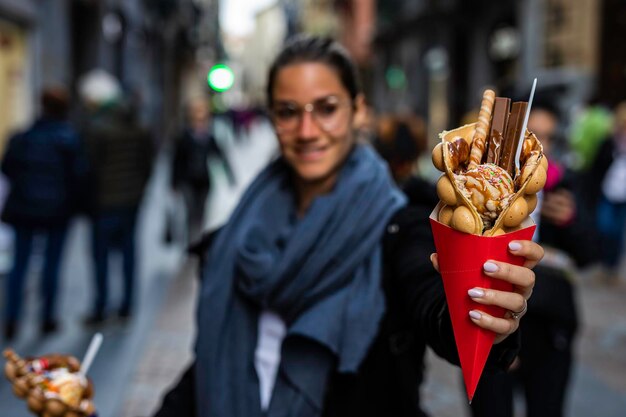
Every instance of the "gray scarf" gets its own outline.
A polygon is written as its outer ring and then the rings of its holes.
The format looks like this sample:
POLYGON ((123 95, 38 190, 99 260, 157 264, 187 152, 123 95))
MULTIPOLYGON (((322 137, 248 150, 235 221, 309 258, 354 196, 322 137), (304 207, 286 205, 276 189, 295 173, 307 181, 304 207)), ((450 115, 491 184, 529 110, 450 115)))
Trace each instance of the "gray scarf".
POLYGON ((381 283, 382 265, 380 241, 389 218, 406 202, 392 181, 385 165, 369 146, 357 145, 342 168, 336 185, 331 193, 318 197, 303 218, 296 217, 296 201, 291 181, 291 172, 284 160, 279 159, 264 170, 247 190, 230 220, 216 238, 207 258, 198 310, 198 336, 196 350, 197 405, 199 417, 261 417, 259 384, 254 365, 259 312, 267 309, 279 314, 288 327, 281 351, 281 362, 267 417, 311 417, 321 415, 327 379, 332 372, 356 372, 376 334, 385 308, 381 283))

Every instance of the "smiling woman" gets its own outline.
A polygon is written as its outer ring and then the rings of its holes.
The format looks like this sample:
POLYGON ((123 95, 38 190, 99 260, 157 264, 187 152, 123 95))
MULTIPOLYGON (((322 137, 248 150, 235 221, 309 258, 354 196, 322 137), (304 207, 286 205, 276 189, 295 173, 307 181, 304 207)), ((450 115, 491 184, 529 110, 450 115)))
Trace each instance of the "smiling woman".
MULTIPOLYGON (((429 260, 434 249, 426 212, 405 207, 405 198, 395 186, 383 161, 366 145, 355 141, 354 120, 366 109, 351 60, 343 48, 330 39, 303 36, 292 40, 273 62, 268 79, 268 103, 282 154, 259 175, 244 195, 229 222, 205 243, 195 362, 166 398, 157 416, 248 417, 356 416, 420 416, 418 386, 422 373, 414 352, 426 343, 451 362, 458 360, 441 280, 429 260)), ((514 253, 527 259, 526 268, 490 261, 488 276, 514 283, 515 293, 492 291, 480 303, 515 311, 535 282, 530 268, 542 257, 542 249, 533 242, 519 242, 514 253)), ((498 319, 473 310, 476 325, 497 333, 500 341, 517 330, 518 320, 498 319)), ((505 368, 514 355, 515 337, 492 349, 493 363, 505 368)))
POLYGON ((298 184, 300 212, 305 211, 316 194, 328 192, 335 182, 338 171, 355 144, 355 136, 351 123, 356 112, 364 111, 363 98, 360 94, 353 100, 333 69, 326 64, 311 62, 293 63, 283 68, 273 84, 271 112, 283 156, 296 174, 295 179, 298 184), (306 90, 300 87, 307 84, 306 90))

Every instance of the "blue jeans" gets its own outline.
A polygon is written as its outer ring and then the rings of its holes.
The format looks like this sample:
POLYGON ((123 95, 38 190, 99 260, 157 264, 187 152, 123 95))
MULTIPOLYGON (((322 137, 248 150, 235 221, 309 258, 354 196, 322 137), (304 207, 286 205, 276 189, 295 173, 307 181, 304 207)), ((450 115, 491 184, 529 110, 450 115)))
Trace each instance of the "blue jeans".
POLYGON ((96 290, 93 314, 99 316, 104 316, 108 301, 108 278, 109 256, 112 252, 117 251, 121 252, 123 263, 123 288, 124 292, 120 312, 126 314, 130 313, 133 300, 135 273, 135 231, 137 212, 136 208, 101 211, 94 218, 92 226, 92 247, 95 266, 96 290))
POLYGON ((14 227, 15 234, 14 255, 13 267, 7 278, 5 295, 6 299, 5 314, 6 322, 17 322, 20 316, 22 306, 24 286, 34 239, 37 236, 43 236, 46 241, 45 256, 40 288, 43 301, 42 321, 53 321, 55 314, 56 295, 58 290, 59 270, 63 248, 67 232, 67 223, 48 229, 36 229, 18 226, 14 227))
POLYGON ((604 266, 614 270, 618 267, 624 244, 624 234, 626 223, 626 203, 611 203, 603 195, 598 205, 597 212, 597 219, 598 229, 602 242, 602 262, 604 266))

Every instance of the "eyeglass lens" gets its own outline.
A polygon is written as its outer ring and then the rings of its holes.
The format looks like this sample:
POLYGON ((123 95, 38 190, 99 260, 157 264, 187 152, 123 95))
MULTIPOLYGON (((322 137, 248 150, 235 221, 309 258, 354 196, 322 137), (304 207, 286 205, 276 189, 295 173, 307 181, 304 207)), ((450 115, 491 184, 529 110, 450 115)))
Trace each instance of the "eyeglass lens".
POLYGON ((327 130, 334 128, 342 120, 341 101, 333 96, 329 96, 318 100, 303 107, 291 102, 284 102, 276 104, 272 112, 273 114, 276 127, 284 131, 297 129, 302 121, 304 112, 310 112, 313 118, 320 128, 327 130))

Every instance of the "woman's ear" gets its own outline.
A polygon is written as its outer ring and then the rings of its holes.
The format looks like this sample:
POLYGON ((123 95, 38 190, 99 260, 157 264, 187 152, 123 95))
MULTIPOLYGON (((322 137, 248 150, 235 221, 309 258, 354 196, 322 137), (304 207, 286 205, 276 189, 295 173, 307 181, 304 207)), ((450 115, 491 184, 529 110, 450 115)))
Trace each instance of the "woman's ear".
POLYGON ((363 129, 368 127, 370 121, 369 118, 369 111, 364 94, 360 93, 355 97, 354 102, 354 109, 353 128, 357 130, 363 129))

